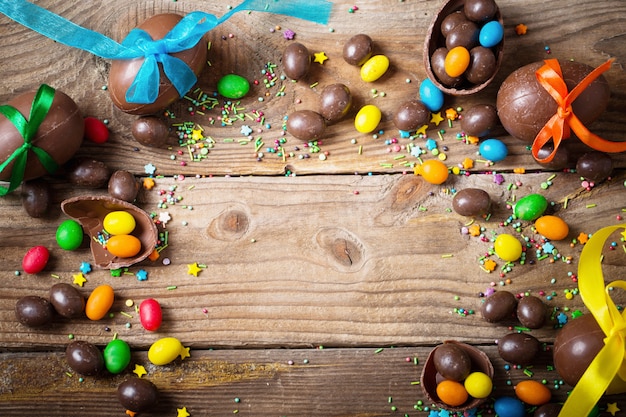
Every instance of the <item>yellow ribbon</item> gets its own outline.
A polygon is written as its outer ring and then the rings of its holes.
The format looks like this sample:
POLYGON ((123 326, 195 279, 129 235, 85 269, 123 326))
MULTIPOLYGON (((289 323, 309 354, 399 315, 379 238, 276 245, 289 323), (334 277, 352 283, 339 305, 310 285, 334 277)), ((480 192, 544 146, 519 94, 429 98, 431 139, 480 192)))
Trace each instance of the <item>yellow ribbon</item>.
POLYGON ((587 242, 581 253, 578 269, 578 286, 582 300, 594 317, 606 336, 604 340, 604 346, 596 356, 572 391, 559 414, 559 417, 588 416, 591 411, 604 393, 613 394, 626 392, 626 311, 621 315, 610 296, 610 288, 620 288, 626 290, 626 281, 620 280, 614 281, 605 286, 601 262, 602 250, 605 243, 612 233, 620 229, 624 229, 623 235, 626 239, 626 227, 621 225, 605 227, 596 232, 587 242))

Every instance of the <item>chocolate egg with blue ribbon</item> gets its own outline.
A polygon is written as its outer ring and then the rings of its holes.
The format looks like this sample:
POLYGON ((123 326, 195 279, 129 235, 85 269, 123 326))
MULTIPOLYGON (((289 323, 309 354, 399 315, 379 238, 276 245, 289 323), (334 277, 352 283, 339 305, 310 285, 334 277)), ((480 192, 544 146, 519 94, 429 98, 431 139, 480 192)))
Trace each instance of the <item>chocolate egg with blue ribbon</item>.
MULTIPOLYGON (((41 177, 50 172, 38 156, 34 148, 42 149, 55 162, 51 165, 60 166, 72 158, 82 144, 84 131, 84 119, 76 103, 66 94, 47 86, 43 86, 39 88, 46 91, 40 97, 53 95, 50 106, 30 141, 30 148, 22 148, 26 155, 26 161, 24 173, 19 182, 41 177)), ((17 157, 16 150, 25 146, 25 139, 12 121, 4 114, 0 114, 0 165, 13 158, 0 172, 0 181, 7 181, 11 178, 17 157)), ((10 100, 4 107, 14 107, 29 123, 33 120, 30 116, 33 103, 38 95, 34 90, 19 95, 10 100)))
MULTIPOLYGON (((179 99, 186 91, 179 92, 175 86, 165 73, 160 57, 157 57, 159 78, 158 87, 154 101, 140 100, 145 102, 135 102, 129 99, 129 93, 140 71, 145 71, 142 67, 147 58, 141 57, 137 58, 113 60, 110 67, 108 89, 114 105, 126 113, 137 115, 146 115, 157 114, 179 99)), ((155 41, 165 38, 176 25, 184 18, 180 15, 169 13, 155 15, 147 19, 129 34, 128 40, 140 30, 146 33, 155 41)), ((207 52, 207 42, 202 39, 188 49, 166 55, 177 58, 176 62, 182 61, 197 77, 206 66, 207 52)), ((144 84, 136 88, 143 89, 147 88, 144 84)), ((159 46, 154 49, 158 51, 159 46)))

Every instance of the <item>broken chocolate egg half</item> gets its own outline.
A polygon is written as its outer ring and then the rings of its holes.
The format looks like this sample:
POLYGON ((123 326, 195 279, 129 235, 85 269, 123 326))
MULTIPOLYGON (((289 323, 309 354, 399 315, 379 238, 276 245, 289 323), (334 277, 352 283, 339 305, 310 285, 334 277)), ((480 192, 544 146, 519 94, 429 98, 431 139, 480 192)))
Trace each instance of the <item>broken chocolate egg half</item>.
POLYGON ((79 196, 64 200, 61 204, 61 208, 64 213, 81 224, 85 233, 90 237, 90 246, 95 265, 100 268, 113 269, 131 266, 145 259, 154 251, 157 244, 158 231, 151 217, 143 210, 128 202, 107 196, 79 196), (141 241, 141 250, 134 256, 126 258, 115 256, 106 249, 101 238, 104 229, 103 222, 106 215, 115 211, 126 211, 134 217, 136 225, 131 234, 141 241))

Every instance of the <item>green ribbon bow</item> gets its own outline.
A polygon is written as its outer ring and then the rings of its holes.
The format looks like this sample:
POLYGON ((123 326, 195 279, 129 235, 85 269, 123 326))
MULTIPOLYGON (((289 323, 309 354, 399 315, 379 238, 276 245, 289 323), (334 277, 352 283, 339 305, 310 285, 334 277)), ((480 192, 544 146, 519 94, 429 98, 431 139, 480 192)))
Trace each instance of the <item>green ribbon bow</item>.
POLYGON ((30 114, 28 122, 24 117, 17 109, 9 105, 4 105, 0 106, 0 114, 4 115, 16 128, 24 140, 24 143, 12 153, 10 157, 0 165, 0 173, 2 173, 8 165, 14 162, 8 187, 4 187, 0 186, 0 196, 4 196, 17 188, 23 180, 29 151, 33 152, 48 172, 53 172, 59 167, 55 160, 43 149, 33 145, 32 142, 41 124, 47 115, 50 109, 54 98, 55 90, 48 85, 42 84, 35 95, 31 108, 30 114))

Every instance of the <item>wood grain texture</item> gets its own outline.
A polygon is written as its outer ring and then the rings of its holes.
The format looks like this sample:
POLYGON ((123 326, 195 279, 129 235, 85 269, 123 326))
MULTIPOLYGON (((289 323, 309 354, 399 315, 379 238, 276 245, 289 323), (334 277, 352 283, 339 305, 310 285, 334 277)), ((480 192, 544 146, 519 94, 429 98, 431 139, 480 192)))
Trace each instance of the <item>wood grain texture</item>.
MULTIPOLYGON (((240 13, 206 35, 210 60, 196 87, 211 94, 222 74, 235 73, 260 82, 237 106, 245 120, 221 127, 223 100, 204 114, 189 114, 190 100, 184 99, 169 108, 174 117, 164 117, 174 131, 179 123, 194 122, 215 140, 204 160, 193 161, 173 132, 165 148, 147 148, 133 139, 130 128, 135 118, 114 108, 105 89, 110 61, 54 43, 0 15, 0 103, 46 82, 74 98, 84 115, 108 120, 112 138, 102 146, 85 141, 77 155, 104 161, 111 170, 127 169, 142 180, 146 163, 156 166, 156 188, 140 191, 136 204, 157 217, 166 213, 172 218, 158 229, 169 237, 159 261, 144 261, 113 278, 108 270, 92 270, 80 291, 86 296, 99 284, 110 283, 116 291, 113 315, 100 321, 56 319, 48 328, 30 329, 18 323, 14 311, 16 300, 25 295, 46 296, 54 282, 72 282, 82 262, 92 261, 86 245, 73 252, 61 251, 55 241, 56 227, 67 217, 58 209, 62 200, 79 195, 105 195, 107 191, 71 187, 60 173, 48 178, 53 191, 54 208, 41 220, 26 216, 17 190, 0 201, 0 416, 123 416, 114 392, 121 379, 132 375, 132 366, 121 375, 78 380, 62 357, 69 335, 103 347, 116 335, 131 344, 134 363, 145 365, 150 379, 162 390, 160 405, 145 415, 174 416, 184 406, 193 417, 236 413, 259 416, 428 416, 413 406, 424 397, 417 382, 425 356, 438 344, 451 338, 477 345, 488 354, 496 369, 494 396, 513 394, 514 383, 529 378, 520 368, 506 372, 495 343, 517 323, 489 324, 480 317, 481 293, 491 288, 543 295, 553 315, 586 309, 579 295, 567 300, 566 292, 576 289, 575 275, 582 245, 569 243, 579 236, 619 222, 625 215, 626 156, 614 155, 614 177, 586 192, 575 173, 545 171, 532 160, 527 145, 501 131, 494 134, 509 146, 509 158, 491 167, 476 163, 470 175, 453 176, 442 186, 431 185, 411 172, 417 160, 405 149, 409 143, 424 147, 424 139, 397 139, 403 148, 396 153, 386 141, 398 136, 391 120, 400 103, 416 97, 423 77, 422 50, 426 29, 441 1, 362 1, 354 13, 347 12, 354 2, 336 1, 328 27, 265 13, 240 13), (489 274, 479 264, 498 232, 539 239, 529 221, 516 228, 508 223, 511 203, 532 192, 542 193, 552 203, 548 211, 561 217, 571 226, 567 240, 553 243, 560 254, 572 262, 541 260, 530 246, 527 261, 500 275, 503 263, 493 256, 498 268, 489 274), (325 159, 282 131, 283 117, 298 109, 316 109, 323 86, 338 82, 346 84, 354 94, 355 108, 371 103, 380 107, 384 116, 379 137, 357 134, 351 116, 329 127, 320 147, 325 159), (296 83, 278 78, 271 88, 264 87, 262 69, 270 62, 280 76, 284 29, 292 29, 312 53, 323 51, 330 58, 322 65, 314 63, 307 78, 296 83), (375 51, 391 58, 391 71, 374 84, 361 81, 358 68, 345 64, 341 55, 345 40, 357 33, 368 33, 375 41, 375 51), (494 203, 489 219, 476 219, 484 238, 461 233, 472 221, 451 211, 452 192, 469 187, 485 189, 494 203), (160 368, 149 363, 145 352, 156 339, 171 335, 192 349, 192 357, 160 368), (133 305, 150 296, 161 301, 165 322, 156 334, 143 330, 133 305), (41 244, 51 248, 52 258, 43 273, 17 275, 26 249, 41 244), (265 149, 283 138, 284 158, 265 149), (253 127, 253 140, 244 144, 241 126, 253 127), (260 162, 253 141, 258 137, 264 142, 260 162), (196 278, 187 270, 194 262, 203 266, 196 278), (140 282, 135 274, 142 268, 149 278, 140 282), (255 110, 264 112, 265 120, 256 122, 255 110), (160 205, 168 195, 181 200, 160 205), (503 184, 494 182, 496 172, 503 175, 503 184), (512 172, 524 167, 526 175, 512 172)), ((623 40, 626 35, 626 2, 575 0, 562 7, 539 1, 500 0, 506 33, 505 62, 491 86, 472 97, 446 98, 446 108, 494 102, 499 85, 517 67, 547 58, 572 59, 596 66, 613 56, 615 65, 605 75, 612 89, 608 108, 589 129, 608 140, 625 140, 626 79, 623 40), (514 35, 518 22, 529 26, 526 36, 514 35)), ((39 5, 119 41, 134 27, 156 13, 201 10, 221 16, 227 10, 224 3, 189 0, 63 2, 58 0, 40 0, 39 5)), ((449 167, 476 156, 477 148, 457 141, 460 123, 430 125, 428 133, 446 153, 449 167)), ((615 250, 605 250, 604 271, 607 280, 623 277, 626 260, 618 235, 615 250)), ((531 378, 553 384, 559 375, 549 369, 551 353, 543 351, 531 378)), ((550 348, 558 331, 553 322, 531 333, 550 348)), ((574 158, 587 150, 575 139, 567 141, 574 158)), ((552 390, 555 400, 563 401, 569 386, 552 390)), ((618 305, 626 304, 626 295, 616 291, 613 298, 618 305)), ((622 397, 608 397, 600 405, 616 401, 624 409, 622 397)))

